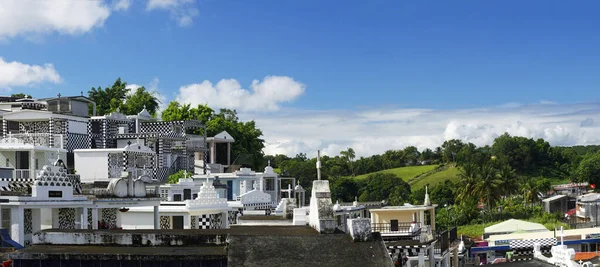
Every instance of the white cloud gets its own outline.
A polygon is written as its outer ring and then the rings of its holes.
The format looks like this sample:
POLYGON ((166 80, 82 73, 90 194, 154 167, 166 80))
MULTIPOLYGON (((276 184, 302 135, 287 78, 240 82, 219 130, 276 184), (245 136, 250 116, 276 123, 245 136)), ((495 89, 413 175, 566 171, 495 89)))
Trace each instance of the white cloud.
POLYGON ((250 86, 250 90, 243 88, 237 80, 233 79, 223 79, 213 85, 210 81, 182 86, 175 100, 181 103, 188 103, 194 106, 201 104, 207 104, 213 109, 223 108, 236 109, 239 111, 273 111, 278 110, 280 104, 292 101, 305 92, 305 85, 288 76, 267 76, 262 81, 254 80, 250 86))
POLYGON ((9 89, 16 86, 29 86, 47 82, 58 84, 63 80, 52 64, 46 64, 42 66, 38 65, 30 65, 15 61, 9 62, 6 61, 0 56, 0 89, 9 89))
POLYGON ((528 105, 504 105, 499 107, 453 110, 378 108, 357 111, 351 110, 335 110, 315 111, 282 109, 278 112, 267 113, 245 112, 239 114, 242 120, 255 120, 259 128, 263 131, 266 142, 265 154, 285 154, 292 156, 302 152, 314 158, 318 149, 329 155, 338 155, 340 151, 351 146, 359 157, 382 153, 390 149, 400 149, 412 145, 421 149, 439 147, 444 141, 455 138, 481 146, 492 144, 494 138, 506 132, 512 135, 524 136, 530 138, 543 138, 552 145, 584 145, 600 143, 600 126, 591 118, 600 116, 600 107, 599 103, 563 104, 554 103, 551 105, 539 103, 528 105))
POLYGON ((128 10, 131 5, 132 1, 130 0, 115 0, 113 3, 113 9, 119 11, 124 11, 128 10))
POLYGON ((89 31, 93 28, 102 26, 104 22, 110 15, 110 10, 107 6, 104 1, 83 1, 61 0, 44 1, 34 0, 4 0, 1 5, 0 12, 0 39, 4 39, 26 34, 37 35, 47 34, 55 32, 62 34, 67 34, 72 35, 81 34, 89 31))
POLYGON ((147 11, 158 10, 165 10, 169 11, 170 15, 174 19, 178 22, 179 26, 184 27, 191 25, 194 17, 198 16, 199 12, 198 9, 194 8, 195 0, 149 0, 146 7, 147 11))

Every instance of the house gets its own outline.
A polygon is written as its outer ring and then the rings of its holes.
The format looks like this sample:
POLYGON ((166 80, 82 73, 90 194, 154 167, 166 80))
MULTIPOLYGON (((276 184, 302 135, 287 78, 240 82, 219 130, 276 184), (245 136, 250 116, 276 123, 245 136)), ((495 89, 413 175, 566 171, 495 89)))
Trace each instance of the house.
POLYGON ((576 219, 578 223, 597 223, 599 219, 598 214, 598 203, 600 200, 600 193, 590 193, 581 196, 577 198, 576 208, 576 219))
POLYGON ((570 209, 574 208, 575 204, 575 198, 572 198, 566 195, 556 195, 542 200, 543 208, 544 206, 544 211, 548 213, 559 213, 563 214, 567 213, 570 209), (571 208, 571 203, 573 203, 572 207, 571 208), (570 201, 573 200, 572 202, 570 201))
POLYGON ((89 148, 96 149, 122 148, 134 142, 148 147, 156 153, 157 158, 152 167, 154 174, 153 178, 163 183, 167 181, 168 176, 180 170, 194 172, 194 163, 196 157, 202 158, 201 154, 206 152, 206 137, 190 133, 200 128, 206 133, 205 126, 200 122, 195 120, 177 121, 157 121, 144 109, 136 115, 129 116, 116 112, 102 116, 94 116, 89 119, 87 140, 89 148))
POLYGON ((529 222, 521 220, 514 219, 510 219, 503 222, 484 228, 484 240, 494 235, 509 234, 517 232, 523 233, 540 232, 550 232, 544 225, 537 223, 529 222))
POLYGON ((2 138, 0 142, 0 166, 14 169, 12 176, 2 178, 33 179, 37 170, 50 159, 56 158, 57 154, 64 159, 68 169, 72 170, 74 166, 73 157, 73 149, 88 148, 87 140, 88 106, 92 102, 84 96, 64 97, 59 96, 55 98, 50 98, 43 100, 35 100, 29 99, 17 102, 0 103, 0 107, 2 119, 2 138))

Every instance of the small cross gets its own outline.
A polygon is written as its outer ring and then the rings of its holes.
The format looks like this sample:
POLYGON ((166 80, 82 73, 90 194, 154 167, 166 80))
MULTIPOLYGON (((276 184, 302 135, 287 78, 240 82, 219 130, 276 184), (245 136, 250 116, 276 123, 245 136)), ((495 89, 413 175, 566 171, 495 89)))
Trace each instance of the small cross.
POLYGON ((58 92, 57 97, 60 98, 61 96, 60 92, 59 94, 58 92))
POLYGON ((83 91, 80 91, 81 96, 83 96, 83 91))
POLYGON ((127 144, 130 145, 131 145, 131 141, 128 141, 127 144))

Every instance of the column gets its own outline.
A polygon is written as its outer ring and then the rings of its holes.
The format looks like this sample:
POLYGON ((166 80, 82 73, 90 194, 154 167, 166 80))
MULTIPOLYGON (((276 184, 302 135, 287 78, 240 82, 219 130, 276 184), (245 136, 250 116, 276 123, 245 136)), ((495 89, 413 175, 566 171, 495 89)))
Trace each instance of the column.
POLYGON ((92 208, 92 229, 98 229, 98 209, 99 208, 96 207, 92 208))
POLYGON ((75 219, 74 217, 75 225, 75 229, 83 229, 82 215, 83 211, 81 208, 75 208, 75 219))
POLYGON ((230 150, 231 152, 230 144, 232 143, 228 142, 227 143, 227 164, 228 166, 231 165, 230 150))
POLYGON ((24 231, 24 210, 22 206, 15 206, 10 208, 11 216, 11 238, 18 243, 22 245, 24 245, 25 240, 24 231))
POLYGON ((445 256, 444 257, 444 262, 443 266, 445 267, 449 267, 450 261, 450 252, 447 252, 445 256))
POLYGON ((425 267, 425 255, 424 251, 421 250, 418 255, 418 267, 425 267))
POLYGON ((223 212, 222 219, 222 228, 225 229, 229 228, 228 217, 228 213, 229 215, 228 211, 224 211, 226 212, 223 212))
POLYGON ((81 229, 88 229, 88 209, 87 207, 83 207, 81 222, 81 229))
POLYGON ((24 177, 22 178, 26 178, 30 179, 34 177, 36 169, 35 162, 35 150, 31 149, 29 153, 30 158, 29 167, 30 172, 29 177, 24 177))
POLYGON ((215 142, 213 142, 215 141, 211 142, 210 147, 210 162, 211 164, 215 164, 215 157, 216 151, 215 146, 215 142))
POLYGON ((436 265, 435 259, 434 244, 440 241, 436 241, 430 245, 428 249, 429 251, 429 266, 431 267, 435 267, 436 265))
POLYGON ((157 205, 158 206, 154 206, 154 229, 160 229, 160 225, 159 223, 160 219, 159 214, 159 206, 157 205))
POLYGON ((453 251, 453 265, 454 267, 458 267, 459 262, 458 253, 458 249, 456 246, 455 249, 453 251))
POLYGON ((189 214, 185 214, 184 216, 183 214, 183 229, 191 229, 191 225, 190 216, 189 214))
POLYGON ((435 230, 435 209, 430 209, 430 222, 432 234, 435 230))

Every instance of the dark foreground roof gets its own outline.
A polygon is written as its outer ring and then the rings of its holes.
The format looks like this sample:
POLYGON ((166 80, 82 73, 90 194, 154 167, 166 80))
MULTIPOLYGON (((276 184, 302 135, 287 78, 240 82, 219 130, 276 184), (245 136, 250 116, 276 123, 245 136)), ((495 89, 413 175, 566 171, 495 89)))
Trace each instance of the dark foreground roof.
POLYGON ((53 230, 44 230, 34 234, 43 239, 52 240, 52 236, 58 236, 63 245, 37 244, 10 254, 12 260, 70 261, 74 260, 91 261, 137 261, 138 265, 155 261, 196 261, 219 260, 227 263, 227 266, 263 267, 288 266, 330 266, 334 267, 357 266, 393 266, 379 232, 373 234, 373 241, 365 242, 353 242, 348 234, 320 234, 310 227, 304 226, 234 226, 228 229, 196 230, 53 230), (147 238, 151 238, 154 242, 146 242, 147 238), (98 239, 103 241, 94 244, 98 239))
POLYGON ((357 266, 392 266, 391 260, 380 236, 376 233, 374 242, 353 242, 349 235, 343 234, 333 234, 331 235, 297 236, 240 236, 234 235, 230 236, 230 243, 228 251, 228 266, 261 267, 292 266, 329 266, 334 267, 357 266))
MULTIPOLYGON (((550 267, 554 265, 537 260, 531 260, 529 261, 518 261, 494 264, 494 266, 503 267, 512 267, 510 266, 519 267, 550 267)), ((475 265, 471 265, 467 264, 466 267, 477 266, 475 265)))

